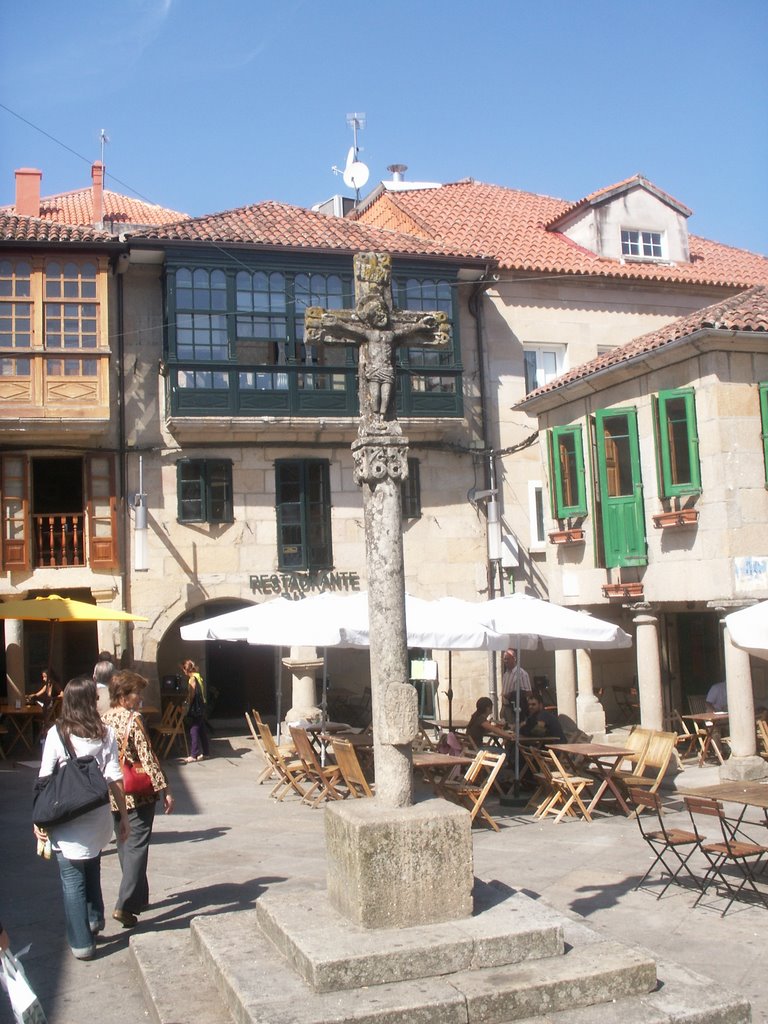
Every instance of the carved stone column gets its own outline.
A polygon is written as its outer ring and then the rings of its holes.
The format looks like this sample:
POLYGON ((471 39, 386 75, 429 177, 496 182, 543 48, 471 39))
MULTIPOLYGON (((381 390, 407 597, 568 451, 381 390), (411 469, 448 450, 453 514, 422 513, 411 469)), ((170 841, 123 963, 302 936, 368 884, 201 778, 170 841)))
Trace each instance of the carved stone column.
POLYGON ((290 656, 281 660, 282 664, 291 671, 293 677, 292 686, 292 705, 285 715, 286 722, 301 720, 318 721, 322 714, 316 703, 316 672, 324 665, 323 658, 318 658, 315 647, 295 647, 291 648, 290 656))
POLYGON ((592 735, 595 740, 599 742, 605 735, 606 725, 604 710, 594 693, 591 652, 580 648, 576 653, 578 684, 577 709, 578 714, 577 721, 580 729, 592 735))
POLYGON ((633 617, 636 628, 636 655, 638 675, 638 687, 641 723, 645 727, 656 730, 664 730, 663 702, 661 680, 661 669, 658 636, 658 618, 646 612, 641 612, 633 617))
POLYGON ((724 646, 728 703, 731 756, 721 765, 719 774, 722 780, 754 780, 768 777, 768 765, 756 752, 756 738, 754 704, 749 654, 732 644, 728 630, 724 629, 724 646))
POLYGON ((558 713, 566 715, 577 722, 576 672, 576 661, 575 650, 557 650, 555 654, 556 696, 558 713))
POLYGON ((24 637, 23 622, 19 620, 8 619, 4 621, 5 643, 5 653, 8 703, 14 705, 19 700, 23 701, 25 692, 24 637))

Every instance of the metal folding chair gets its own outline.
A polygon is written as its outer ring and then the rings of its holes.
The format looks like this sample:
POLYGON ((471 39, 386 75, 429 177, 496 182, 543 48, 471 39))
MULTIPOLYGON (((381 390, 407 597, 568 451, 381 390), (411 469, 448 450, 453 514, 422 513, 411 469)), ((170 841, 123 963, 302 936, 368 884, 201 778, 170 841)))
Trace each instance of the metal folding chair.
POLYGON ((644 876, 635 887, 636 891, 642 887, 653 871, 657 864, 661 864, 666 871, 669 877, 666 883, 657 895, 657 900, 661 898, 673 881, 678 881, 681 872, 685 872, 701 893, 702 884, 688 866, 688 862, 698 848, 699 840, 696 833, 676 828, 668 828, 664 820, 661 797, 655 792, 648 792, 636 787, 629 787, 629 797, 636 810, 647 809, 653 812, 656 816, 658 828, 647 828, 640 812, 635 815, 641 835, 654 854, 654 859, 644 876), (671 866, 665 858, 671 856, 676 860, 677 864, 671 866))
POLYGON ((724 812, 722 803, 712 798, 685 796, 684 800, 690 816, 699 847, 708 861, 709 867, 702 881, 701 891, 694 905, 698 904, 708 889, 714 884, 721 883, 729 898, 720 916, 724 915, 743 890, 749 890, 768 909, 768 895, 757 887, 752 861, 755 867, 764 854, 768 853, 768 846, 758 844, 739 839, 736 833, 737 824, 728 819, 724 812), (695 816, 703 816, 718 821, 722 842, 709 842, 699 831, 695 816), (734 871, 730 876, 723 871, 727 865, 734 871), (734 877, 741 877, 738 886, 734 882, 734 877))

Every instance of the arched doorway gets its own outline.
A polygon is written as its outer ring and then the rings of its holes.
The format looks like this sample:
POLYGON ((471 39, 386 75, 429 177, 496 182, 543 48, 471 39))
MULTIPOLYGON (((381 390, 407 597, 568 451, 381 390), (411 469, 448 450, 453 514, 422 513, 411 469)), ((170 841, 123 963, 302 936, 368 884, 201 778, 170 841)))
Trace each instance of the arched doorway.
POLYGON ((160 680, 178 674, 181 661, 190 658, 199 666, 208 691, 212 716, 218 718, 241 718, 245 711, 254 708, 264 715, 274 715, 276 707, 275 690, 279 652, 273 647, 250 645, 246 642, 209 641, 187 642, 180 638, 180 626, 249 606, 250 602, 237 599, 228 599, 208 602, 185 613, 169 628, 158 647, 157 666, 160 680))

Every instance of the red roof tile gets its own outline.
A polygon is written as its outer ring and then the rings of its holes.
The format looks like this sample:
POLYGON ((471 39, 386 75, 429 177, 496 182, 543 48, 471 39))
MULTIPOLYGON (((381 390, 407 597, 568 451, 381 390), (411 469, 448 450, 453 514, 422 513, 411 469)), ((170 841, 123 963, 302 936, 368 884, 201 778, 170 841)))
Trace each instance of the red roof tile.
POLYGON ((116 243, 116 237, 108 232, 97 230, 89 226, 69 225, 46 221, 39 218, 20 216, 0 210, 0 241, 54 243, 52 242, 68 243, 79 242, 116 243))
MULTIPOLYGON (((139 225, 146 226, 173 223, 186 218, 186 214, 104 189, 103 194, 103 223, 107 226, 139 225)), ((63 224, 86 226, 93 224, 92 186, 81 189, 40 198, 40 219, 63 224)), ((1 213, 14 213, 14 205, 0 208, 1 213)))
POLYGON ((464 258, 473 254, 470 249, 437 241, 425 240, 424 236, 391 231, 273 201, 260 203, 163 226, 129 233, 132 239, 154 239, 166 241, 199 241, 305 249, 355 251, 378 250, 396 254, 423 255, 464 258))
POLYGON ((468 179, 439 187, 399 192, 377 191, 355 216, 358 223, 415 233, 431 241, 497 260, 501 268, 518 271, 741 287, 768 282, 768 258, 694 236, 689 236, 690 263, 676 264, 624 262, 600 256, 574 243, 564 235, 546 227, 575 206, 563 200, 482 183, 468 179))
POLYGON ((756 286, 725 300, 704 308, 639 337, 570 370, 527 395, 521 405, 540 396, 551 393, 594 374, 643 356, 703 330, 715 331, 768 333, 768 286, 756 286))

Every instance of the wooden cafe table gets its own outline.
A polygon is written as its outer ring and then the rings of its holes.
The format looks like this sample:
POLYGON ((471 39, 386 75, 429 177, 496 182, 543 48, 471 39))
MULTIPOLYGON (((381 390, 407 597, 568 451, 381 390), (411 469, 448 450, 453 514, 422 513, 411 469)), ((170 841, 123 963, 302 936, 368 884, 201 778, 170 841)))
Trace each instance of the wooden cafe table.
POLYGON ((34 752, 34 728, 36 724, 42 725, 44 718, 44 709, 38 704, 16 706, 15 704, 0 704, 0 716, 6 718, 13 731, 8 741, 7 752, 11 752, 17 743, 21 742, 30 753, 34 752))
POLYGON ((760 826, 768 825, 768 784, 755 781, 741 781, 733 780, 702 787, 681 788, 676 791, 682 796, 707 797, 722 802, 730 802, 740 806, 741 810, 735 824, 736 829, 751 842, 756 841, 742 830, 743 819, 749 806, 763 810, 765 821, 760 826))
POLYGON ((725 762, 719 745, 722 739, 719 735, 719 727, 727 722, 729 717, 728 712, 705 712, 701 713, 693 713, 682 715, 684 719, 692 721, 698 727, 703 726, 706 735, 702 736, 697 728, 697 736, 700 748, 699 765, 704 764, 711 750, 714 750, 718 760, 721 764, 725 762))
POLYGON ((590 772, 596 775, 599 783, 587 808, 590 816, 599 805, 608 790, 612 793, 619 807, 626 816, 630 816, 633 812, 626 802, 616 780, 617 773, 622 760, 631 755, 634 751, 614 746, 589 742, 591 743, 547 744, 548 748, 565 755, 570 767, 578 774, 573 764, 574 757, 583 757, 590 765, 590 772))
POLYGON ((412 755, 413 769, 423 772, 424 778, 434 786, 437 780, 450 774, 451 770, 456 767, 465 767, 473 763, 474 757, 466 755, 456 755, 431 751, 414 751, 412 755))

